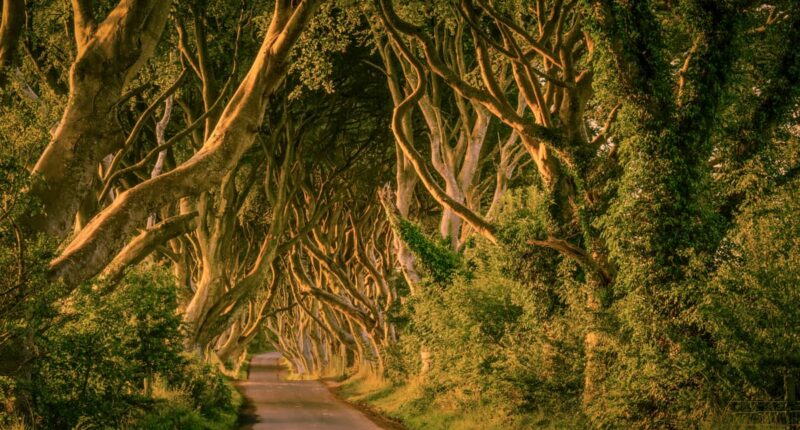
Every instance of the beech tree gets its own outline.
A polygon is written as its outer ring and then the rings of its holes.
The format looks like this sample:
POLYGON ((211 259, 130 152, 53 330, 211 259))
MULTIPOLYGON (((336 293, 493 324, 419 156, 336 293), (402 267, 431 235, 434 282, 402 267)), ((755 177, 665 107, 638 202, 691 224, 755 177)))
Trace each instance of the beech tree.
POLYGON ((199 152, 184 163, 168 172, 144 182, 122 193, 79 232, 52 266, 54 276, 74 285, 98 273, 121 248, 126 237, 138 228, 149 214, 166 204, 211 187, 235 167, 242 154, 252 145, 270 95, 285 76, 288 53, 319 3, 302 1, 295 6, 288 2, 277 2, 271 22, 261 47, 249 71, 221 113, 217 124, 199 152))

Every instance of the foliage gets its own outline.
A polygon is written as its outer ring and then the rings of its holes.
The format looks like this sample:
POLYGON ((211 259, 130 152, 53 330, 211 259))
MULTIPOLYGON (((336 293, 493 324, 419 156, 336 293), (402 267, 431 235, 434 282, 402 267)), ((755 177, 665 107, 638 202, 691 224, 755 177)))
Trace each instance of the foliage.
POLYGON ((412 252, 418 259, 422 268, 426 271, 432 282, 441 285, 449 283, 459 270, 462 269, 462 262, 459 256, 448 248, 446 244, 442 241, 438 243, 425 235, 419 227, 408 220, 403 219, 399 221, 398 231, 399 235, 412 252))
MULTIPOLYGON (((54 429, 90 425, 100 428, 182 428, 212 429, 211 423, 220 422, 230 425, 237 406, 233 402, 232 388, 217 370, 183 353, 181 319, 177 311, 176 291, 172 276, 157 266, 146 266, 129 272, 113 292, 104 293, 101 284, 87 284, 62 302, 60 311, 34 339, 37 357, 31 370, 30 380, 21 382, 29 397, 30 412, 35 425, 54 429), (158 399, 158 392, 172 390, 180 394, 166 399, 158 399), (153 394, 155 380, 162 387, 153 394)), ((3 387, 3 398, 10 401, 8 387, 3 387)))
POLYGON ((219 374, 183 355, 180 317, 176 312, 175 288, 170 275, 157 267, 130 272, 114 292, 104 295, 87 286, 66 301, 58 322, 43 333, 37 341, 40 359, 36 361, 31 381, 33 403, 39 423, 49 428, 71 428, 79 423, 106 426, 118 425, 140 410, 165 408, 149 398, 154 378, 159 374, 173 386, 186 390, 186 398, 191 400, 189 406, 203 416, 215 418, 214 414, 230 408, 231 391, 219 374))
POLYGON ((36 354, 32 340, 53 321, 58 312, 54 304, 64 294, 58 283, 49 281, 47 277, 47 264, 54 255, 54 246, 51 240, 41 235, 31 235, 15 221, 22 213, 39 210, 37 203, 22 192, 30 184, 31 178, 21 164, 20 149, 5 145, 0 151, 0 172, 2 176, 0 183, 1 208, 0 213, 0 271, 5 275, 0 278, 0 358, 0 402, 4 405, 0 412, 0 426, 10 425, 20 418, 15 416, 29 399, 29 382, 25 377, 26 365, 36 354))
POLYGON ((176 372, 167 373, 167 380, 170 386, 177 387, 191 400, 193 405, 203 416, 213 418, 230 412, 231 399, 235 397, 234 391, 224 376, 213 366, 195 359, 189 361, 176 372))
MULTIPOLYGON (((398 345, 394 347, 390 367, 392 380, 401 385, 416 375, 420 368, 419 351, 424 344, 433 358, 431 368, 403 413, 421 417, 438 409, 463 411, 479 409, 492 412, 492 420, 519 429, 533 422, 538 426, 570 421, 577 405, 574 400, 579 391, 582 353, 580 315, 570 311, 565 303, 577 300, 578 291, 568 285, 550 285, 535 276, 548 264, 555 264, 551 251, 544 251, 547 258, 525 246, 527 239, 541 235, 541 222, 530 216, 538 211, 547 217, 539 204, 541 194, 533 187, 507 195, 501 219, 505 220, 503 231, 509 245, 500 247, 479 240, 461 255, 443 259, 441 255, 450 255, 453 251, 419 252, 420 243, 427 244, 425 250, 437 249, 430 240, 407 244, 415 253, 418 263, 432 279, 435 273, 453 273, 447 277, 441 277, 408 302, 409 322, 398 345), (440 262, 459 261, 454 258, 466 260, 460 265, 471 268, 469 272, 431 271, 430 266, 449 268, 454 267, 440 262)), ((404 234, 404 238, 420 239, 420 230, 407 228, 417 234, 404 234)))
POLYGON ((725 363, 724 376, 738 382, 743 389, 729 393, 739 399, 759 400, 783 396, 785 388, 785 376, 794 377, 800 365, 800 344, 789 323, 800 318, 796 304, 800 298, 797 284, 800 253, 800 231, 796 222, 800 213, 800 206, 797 199, 800 183, 796 182, 788 184, 772 197, 748 206, 737 218, 736 227, 728 234, 717 258, 722 262, 709 283, 709 293, 700 313, 715 341, 714 345, 720 360, 725 363))
MULTIPOLYGON (((471 271, 470 276, 451 276, 446 284, 436 283, 408 302, 408 319, 400 342, 391 349, 390 376, 395 386, 372 399, 364 393, 356 397, 408 422, 412 428, 446 428, 460 422, 461 413, 441 414, 441 410, 466 411, 492 410, 492 420, 503 415, 506 428, 526 423, 537 428, 587 426, 580 413, 581 370, 585 359, 582 341, 590 319, 581 303, 586 294, 580 282, 570 282, 579 272, 573 263, 558 260, 554 252, 523 246, 528 240, 538 238, 547 222, 547 211, 541 208, 541 195, 534 186, 513 191, 506 196, 500 216, 505 245, 497 247, 481 242, 463 252, 471 271), (422 380, 415 379, 421 364, 418 353, 422 344, 433 353, 432 369, 422 380)), ((687 348, 670 375, 638 377, 636 360, 653 359, 643 346, 610 346, 629 355, 618 362, 610 375, 629 375, 605 381, 615 394, 660 389, 645 384, 655 380, 660 387, 687 378, 694 372, 703 372, 705 379, 700 389, 687 390, 672 402, 706 421, 726 412, 721 408, 732 401, 747 405, 785 396, 786 377, 793 378, 798 367, 798 342, 787 322, 800 318, 796 313, 798 272, 797 182, 788 184, 770 198, 754 201, 740 214, 715 258, 717 268, 697 288, 697 308, 680 315, 689 325, 702 327, 714 349, 703 349, 703 360, 692 359, 693 340, 684 341, 687 348)), ((631 412, 631 405, 617 398, 601 416, 612 422, 631 412)), ((631 311, 623 307, 637 304, 622 300, 618 305, 621 315, 631 311)), ((422 256, 440 254, 415 253, 421 267, 430 267, 422 256)), ((651 420, 654 416, 634 418, 651 420)), ((707 269, 695 266, 695 272, 707 269)))
MULTIPOLYGON (((126 428, 141 430, 222 430, 233 428, 238 417, 237 413, 241 400, 238 395, 230 396, 231 389, 227 383, 220 391, 228 396, 224 403, 214 405, 202 403, 195 398, 190 391, 183 388, 172 388, 162 379, 158 379, 154 388, 155 403, 139 416, 134 416, 126 428)), ((195 367, 213 373, 215 371, 196 364, 195 367)), ((209 379, 216 379, 212 375, 209 379)))
POLYGON ((31 382, 36 414, 44 425, 55 428, 71 428, 80 422, 113 423, 125 416, 133 407, 146 400, 144 394, 145 379, 152 379, 155 374, 173 372, 182 367, 180 327, 180 318, 175 312, 176 302, 174 284, 163 272, 155 271, 151 273, 130 273, 119 288, 107 295, 93 291, 93 285, 87 285, 66 300, 56 322, 37 339, 37 348, 41 357, 34 365, 31 382))

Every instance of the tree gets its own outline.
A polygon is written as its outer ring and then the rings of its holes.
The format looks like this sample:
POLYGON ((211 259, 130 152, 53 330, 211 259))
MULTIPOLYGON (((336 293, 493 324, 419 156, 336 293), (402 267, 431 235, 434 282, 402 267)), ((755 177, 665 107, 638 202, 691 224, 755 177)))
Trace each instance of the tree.
POLYGON ((53 276, 73 285, 98 273, 122 246, 125 239, 151 213, 163 205, 216 185, 225 175, 235 168, 242 155, 253 143, 270 95, 284 78, 289 51, 320 2, 302 1, 295 8, 288 2, 278 1, 267 34, 250 70, 222 112, 216 126, 201 150, 183 164, 168 172, 144 182, 118 196, 110 206, 96 216, 70 243, 59 258, 52 263, 53 276))

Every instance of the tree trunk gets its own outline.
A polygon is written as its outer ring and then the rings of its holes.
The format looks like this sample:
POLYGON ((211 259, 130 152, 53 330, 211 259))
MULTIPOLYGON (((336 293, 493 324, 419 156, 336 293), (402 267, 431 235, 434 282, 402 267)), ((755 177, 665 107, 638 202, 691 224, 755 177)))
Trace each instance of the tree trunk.
POLYGON ((250 70, 225 108, 213 132, 200 151, 187 161, 169 172, 148 180, 120 194, 116 200, 81 231, 59 257, 51 264, 51 275, 73 286, 95 275, 123 245, 127 237, 140 226, 153 211, 184 196, 193 195, 219 184, 222 179, 235 168, 245 151, 251 147, 262 121, 269 97, 285 76, 290 51, 321 0, 303 0, 292 10, 290 3, 284 0, 276 2, 276 10, 264 41, 250 70))
POLYGON ((7 70, 13 63, 17 50, 18 43, 20 38, 25 21, 25 4, 24 0, 3 0, 0 4, 2 4, 2 16, 0 19, 0 88, 5 84, 7 70))
POLYGON ((114 119, 114 109, 124 88, 141 66, 152 54, 165 26, 171 2, 159 0, 122 0, 101 24, 96 25, 91 10, 86 10, 75 1, 75 30, 78 47, 78 55, 70 70, 70 94, 64 113, 52 139, 33 169, 33 175, 37 179, 30 191, 31 195, 40 200, 43 206, 43 212, 27 217, 26 224, 35 232, 42 232, 61 240, 69 234, 74 218, 97 176, 96 169, 101 160, 120 146, 126 138, 114 119))

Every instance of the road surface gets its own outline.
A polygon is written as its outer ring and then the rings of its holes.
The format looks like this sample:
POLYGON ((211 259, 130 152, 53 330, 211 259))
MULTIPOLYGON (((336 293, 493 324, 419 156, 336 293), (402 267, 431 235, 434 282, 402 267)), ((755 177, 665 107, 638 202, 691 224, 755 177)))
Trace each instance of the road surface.
POLYGON ((248 380, 236 384, 246 400, 240 419, 240 430, 381 430, 381 428, 351 406, 335 398, 323 384, 317 381, 285 381, 280 379, 279 374, 285 372, 279 363, 280 353, 273 352, 252 357, 248 380))

